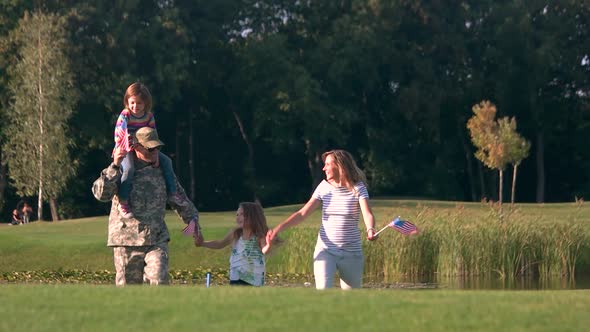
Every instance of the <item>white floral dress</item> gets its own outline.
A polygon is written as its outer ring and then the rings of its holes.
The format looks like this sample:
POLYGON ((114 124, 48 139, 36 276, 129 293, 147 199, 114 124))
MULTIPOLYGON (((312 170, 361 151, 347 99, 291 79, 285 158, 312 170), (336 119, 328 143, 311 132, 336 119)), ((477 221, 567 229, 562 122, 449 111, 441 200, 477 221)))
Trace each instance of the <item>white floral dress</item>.
POLYGON ((241 280, 255 286, 264 286, 265 268, 265 258, 260 248, 257 237, 253 236, 249 239, 245 240, 241 237, 235 242, 232 248, 232 252, 230 258, 230 269, 229 276, 231 281, 241 280))

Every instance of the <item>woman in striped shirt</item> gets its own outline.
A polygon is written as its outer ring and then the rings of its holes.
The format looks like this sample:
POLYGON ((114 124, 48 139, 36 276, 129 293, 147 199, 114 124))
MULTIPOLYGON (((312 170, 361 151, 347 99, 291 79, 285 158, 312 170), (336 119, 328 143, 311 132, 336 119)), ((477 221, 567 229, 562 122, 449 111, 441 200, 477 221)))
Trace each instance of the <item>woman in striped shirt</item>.
POLYGON ((361 211, 367 231, 367 240, 375 240, 374 217, 370 207, 365 175, 358 167, 350 153, 343 150, 333 150, 324 153, 322 157, 326 179, 318 185, 309 201, 298 211, 293 214, 273 229, 271 234, 270 239, 286 228, 297 225, 303 221, 321 205, 322 209, 322 219, 314 254, 314 272, 316 289, 332 288, 335 274, 338 270, 340 277, 340 285, 342 289, 361 288, 364 260, 361 243, 361 234, 358 227, 361 211))

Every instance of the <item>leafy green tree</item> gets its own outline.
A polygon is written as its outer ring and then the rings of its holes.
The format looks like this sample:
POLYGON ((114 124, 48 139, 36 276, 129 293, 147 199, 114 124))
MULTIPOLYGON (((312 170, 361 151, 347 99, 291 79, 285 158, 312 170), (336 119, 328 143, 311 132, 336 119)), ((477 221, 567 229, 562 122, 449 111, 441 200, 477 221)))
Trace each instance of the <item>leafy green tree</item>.
MULTIPOLYGON (((268 146, 275 151, 299 149, 303 150, 308 158, 308 167, 314 182, 316 178, 314 171, 317 162, 322 163, 317 153, 315 137, 327 132, 321 128, 323 122, 319 120, 325 116, 321 99, 321 88, 304 67, 298 64, 283 35, 270 35, 261 40, 243 40, 237 51, 238 68, 235 76, 229 80, 231 86, 243 86, 243 89, 228 89, 228 94, 232 103, 241 103, 240 107, 232 106, 232 112, 240 128, 240 132, 249 149, 249 155, 253 154, 253 144, 247 142, 256 142, 259 147, 268 146), (279 71, 282 76, 276 76, 279 71)), ((251 190, 255 190, 256 177, 260 177, 260 183, 265 183, 261 172, 257 172, 252 168, 253 162, 247 161, 246 180, 251 190)), ((274 186, 268 186, 273 180, 264 185, 272 191, 274 186)), ((268 194, 260 193, 268 198, 268 194)))
POLYGON ((470 118, 467 124, 473 144, 477 147, 476 157, 488 167, 499 171, 499 202, 502 203, 503 185, 503 171, 508 163, 513 164, 513 173, 511 193, 511 202, 513 205, 515 198, 515 190, 518 167, 522 161, 527 157, 530 149, 530 143, 519 134, 516 130, 517 125, 514 117, 510 118, 504 117, 495 121, 496 111, 496 106, 488 101, 484 101, 473 106, 474 117, 470 118))
POLYGON ((515 200, 515 194, 516 182, 518 167, 522 161, 528 156, 531 144, 516 131, 517 127, 516 121, 514 117, 511 118, 505 117, 498 120, 498 126, 499 136, 502 143, 503 144, 508 161, 513 167, 513 172, 511 192, 511 203, 514 204, 515 200))
POLYGON ((474 114, 467 122, 467 127, 470 132, 471 139, 477 150, 475 154, 476 158, 489 168, 498 170, 499 174, 499 188, 498 199, 501 206, 503 199, 502 195, 503 191, 503 173, 508 161, 508 154, 504 143, 501 139, 499 125, 495 120, 497 110, 495 105, 488 101, 483 101, 473 106, 472 110, 474 114))
MULTIPOLYGON (((6 124, 5 113, 8 108, 10 95, 8 88, 9 77, 6 69, 13 67, 16 51, 9 39, 9 32, 13 30, 18 23, 19 18, 21 17, 20 13, 26 5, 25 1, 15 0, 5 1, 0 3, 0 95, 0 137, 2 137, 4 128, 6 124)), ((0 145, 0 212, 6 201, 6 189, 8 186, 8 178, 6 160, 6 154, 2 150, 0 145)))
POLYGON ((27 11, 12 35, 18 50, 18 58, 14 67, 10 72, 11 79, 9 87, 12 95, 12 100, 7 117, 9 122, 5 131, 6 141, 4 148, 8 158, 9 176, 20 195, 33 196, 36 192, 38 196, 38 218, 43 221, 43 202, 49 201, 53 220, 58 220, 56 200, 65 188, 69 179, 75 174, 76 163, 70 156, 69 150, 74 145, 68 135, 68 121, 73 111, 77 98, 66 52, 68 48, 64 18, 56 15, 35 11, 30 15, 27 11))
POLYGON ((549 3, 541 1, 499 1, 492 4, 486 14, 474 24, 477 29, 487 29, 480 39, 486 41, 487 49, 482 58, 482 72, 489 88, 487 96, 501 105, 504 112, 518 117, 520 130, 534 141, 534 160, 523 167, 535 167, 534 172, 526 172, 533 182, 528 187, 537 189, 531 196, 538 202, 556 199, 550 195, 574 191, 577 186, 588 187, 588 172, 576 169, 587 159, 587 149, 579 148, 577 142, 579 137, 587 137, 587 125, 581 125, 587 113, 584 109, 589 94, 580 91, 588 91, 589 66, 584 64, 584 58, 588 56, 589 32, 587 25, 590 15, 589 1, 560 1, 549 3), (559 171, 567 166, 571 172, 559 171), (550 186, 554 189, 546 193, 546 186, 550 186))

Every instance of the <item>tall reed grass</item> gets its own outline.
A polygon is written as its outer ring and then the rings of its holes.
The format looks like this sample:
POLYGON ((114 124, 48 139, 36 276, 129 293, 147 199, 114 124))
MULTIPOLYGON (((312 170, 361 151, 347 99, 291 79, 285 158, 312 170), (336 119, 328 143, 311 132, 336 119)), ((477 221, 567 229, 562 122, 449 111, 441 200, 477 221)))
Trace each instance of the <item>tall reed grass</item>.
MULTIPOLYGON (((421 207, 398 211, 404 213, 403 219, 411 220, 421 229, 418 235, 408 237, 391 230, 385 230, 377 241, 363 241, 365 257, 365 278, 373 280, 393 281, 403 277, 443 277, 472 276, 497 277, 510 279, 530 276, 542 279, 573 277, 577 268, 589 269, 590 262, 580 260, 581 255, 590 253, 590 226, 576 216, 575 211, 570 215, 541 217, 516 209, 503 211, 491 205, 487 214, 464 208, 459 205, 453 209, 444 210, 421 207)), ((279 270, 294 273, 312 273, 312 256, 317 236, 318 229, 301 227, 287 231, 285 244, 280 248, 282 259, 276 263, 279 270)))

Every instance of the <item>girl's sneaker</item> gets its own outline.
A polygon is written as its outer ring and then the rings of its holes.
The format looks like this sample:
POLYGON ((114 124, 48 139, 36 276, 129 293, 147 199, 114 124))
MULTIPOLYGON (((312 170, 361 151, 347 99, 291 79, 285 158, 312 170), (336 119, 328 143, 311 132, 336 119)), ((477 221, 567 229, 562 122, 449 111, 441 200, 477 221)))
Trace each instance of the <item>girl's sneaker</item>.
POLYGON ((129 219, 134 217, 133 213, 132 212, 128 203, 120 203, 118 207, 118 210, 122 218, 129 219))

